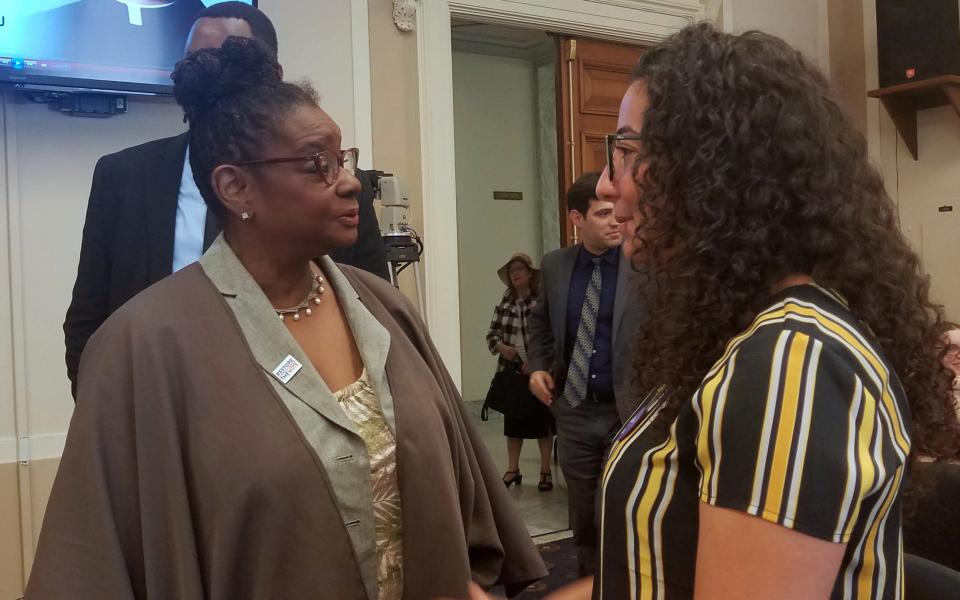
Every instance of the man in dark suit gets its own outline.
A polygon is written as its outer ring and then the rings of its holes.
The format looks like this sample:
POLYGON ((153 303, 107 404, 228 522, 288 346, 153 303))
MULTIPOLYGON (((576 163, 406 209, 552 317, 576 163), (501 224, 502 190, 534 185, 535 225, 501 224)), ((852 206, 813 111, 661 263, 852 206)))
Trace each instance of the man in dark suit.
MULTIPOLYGON (((154 141, 102 157, 95 168, 84 228, 77 277, 64 325, 67 369, 74 394, 81 353, 89 338, 110 314, 139 292, 175 271, 196 261, 220 231, 215 218, 208 210, 195 184, 189 162, 189 136, 188 132, 178 136, 154 141)), ((214 5, 200 12, 188 38, 187 52, 218 46, 230 35, 257 38, 276 52, 278 44, 275 29, 265 14, 250 6, 236 1, 214 5)), ((373 206, 373 188, 368 174, 358 171, 362 191, 359 199, 360 221, 357 245, 332 255, 335 261, 350 264, 389 279, 385 252, 373 206)))
POLYGON ((530 390, 544 403, 552 407, 557 424, 559 460, 568 488, 570 523, 574 535, 580 577, 594 573, 597 546, 596 497, 603 462, 621 422, 631 411, 634 400, 629 383, 630 359, 628 349, 641 309, 635 289, 635 274, 628 259, 622 256, 621 237, 612 202, 597 199, 595 191, 599 173, 582 175, 566 194, 570 216, 582 243, 548 253, 541 261, 541 296, 531 315, 529 325, 528 367, 531 373, 530 390))

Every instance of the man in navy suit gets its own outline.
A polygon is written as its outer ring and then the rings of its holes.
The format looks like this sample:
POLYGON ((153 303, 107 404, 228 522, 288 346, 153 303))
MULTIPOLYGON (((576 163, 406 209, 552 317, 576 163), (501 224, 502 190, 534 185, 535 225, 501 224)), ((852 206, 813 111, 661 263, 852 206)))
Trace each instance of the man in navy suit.
POLYGON ((584 577, 594 573, 597 547, 596 500, 603 463, 622 418, 628 417, 637 398, 632 388, 630 344, 643 311, 637 291, 638 281, 628 259, 622 256, 622 241, 612 202, 598 199, 595 191, 600 173, 587 173, 577 180, 567 192, 567 202, 571 218, 582 243, 550 252, 541 261, 541 294, 528 322, 530 341, 527 348, 531 392, 552 409, 557 425, 557 440, 560 466, 567 484, 570 522, 577 554, 579 576, 584 577))

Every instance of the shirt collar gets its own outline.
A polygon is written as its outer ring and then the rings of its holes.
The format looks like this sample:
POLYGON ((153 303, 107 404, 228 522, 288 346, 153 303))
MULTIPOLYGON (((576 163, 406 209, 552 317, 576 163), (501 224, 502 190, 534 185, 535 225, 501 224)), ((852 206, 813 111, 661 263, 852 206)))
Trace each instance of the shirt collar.
MULTIPOLYGON (((605 263, 615 266, 619 264, 620 246, 609 248, 609 249, 599 256, 605 263)), ((584 267, 590 264, 595 255, 586 250, 584 246, 581 243, 577 258, 577 267, 584 267)))

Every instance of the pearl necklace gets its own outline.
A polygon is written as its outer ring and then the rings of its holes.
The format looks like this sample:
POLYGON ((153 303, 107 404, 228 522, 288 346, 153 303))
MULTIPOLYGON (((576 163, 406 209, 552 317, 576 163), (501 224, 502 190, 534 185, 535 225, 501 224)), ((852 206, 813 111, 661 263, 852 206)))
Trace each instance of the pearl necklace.
POLYGON ((281 321, 283 321, 287 315, 293 315, 293 321, 300 321, 300 311, 304 310, 306 316, 308 317, 312 315, 311 303, 318 306, 321 302, 325 289, 323 285, 324 280, 321 274, 314 274, 313 281, 310 291, 304 300, 299 304, 293 307, 285 309, 274 309, 281 321))

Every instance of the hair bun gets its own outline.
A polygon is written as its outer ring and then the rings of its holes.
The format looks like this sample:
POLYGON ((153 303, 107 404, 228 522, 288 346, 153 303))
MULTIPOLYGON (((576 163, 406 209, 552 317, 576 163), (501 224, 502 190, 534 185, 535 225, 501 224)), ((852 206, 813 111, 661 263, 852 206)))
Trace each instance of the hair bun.
POLYGON ((192 53, 178 62, 172 75, 175 99, 182 107, 188 120, 217 104, 220 100, 251 88, 272 86, 281 83, 280 66, 275 56, 266 45, 252 38, 231 36, 218 48, 202 49, 192 53))

